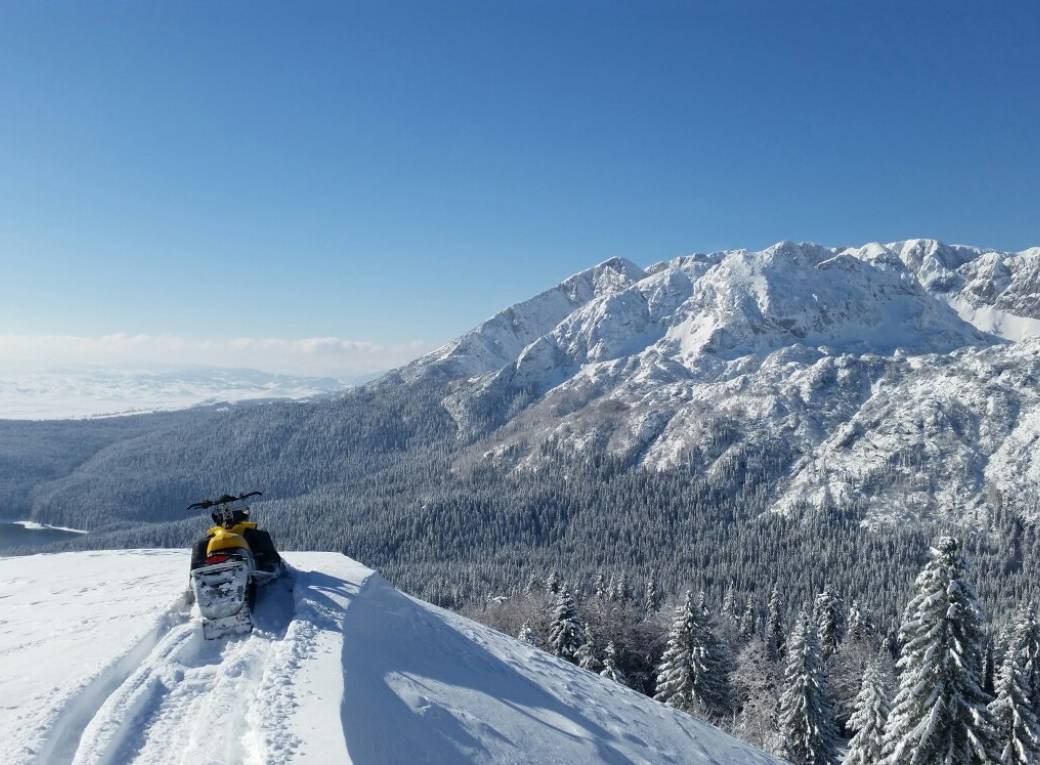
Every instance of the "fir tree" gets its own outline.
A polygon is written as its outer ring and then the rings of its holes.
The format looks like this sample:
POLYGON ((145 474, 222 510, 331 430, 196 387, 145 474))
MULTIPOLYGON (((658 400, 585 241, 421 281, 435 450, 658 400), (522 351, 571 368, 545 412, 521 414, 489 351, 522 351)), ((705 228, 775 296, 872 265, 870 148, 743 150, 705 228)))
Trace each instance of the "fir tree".
POLYGON ((881 765, 884 740, 884 730, 889 712, 888 689, 888 679, 881 666, 881 661, 876 659, 868 665, 864 674, 860 691, 855 700, 853 713, 847 725, 854 733, 842 762, 845 765, 881 765))
POLYGON ((997 745, 1001 752, 999 761, 1001 765, 1032 765, 1040 760, 1040 725, 1033 711, 1029 694, 1024 645, 1027 631, 1023 614, 1007 648, 996 683, 996 699, 988 706, 996 728, 997 745))
POLYGON ((707 604, 707 600, 705 592, 702 589, 698 594, 696 602, 696 607, 701 616, 706 619, 710 618, 711 612, 707 604))
POLYGON ((747 641, 751 639, 756 633, 757 622, 754 602, 752 596, 748 595, 743 613, 740 616, 738 633, 741 640, 747 641))
POLYGON ((655 572, 652 570, 646 585, 644 596, 643 611, 645 616, 649 617, 653 615, 659 610, 660 606, 661 594, 658 585, 655 572))
POLYGON ((869 636, 870 629, 857 600, 853 599, 848 611, 846 631, 847 637, 852 640, 864 640, 869 636))
POLYGON ((949 765, 979 765, 996 761, 992 721, 986 704, 991 700, 982 689, 981 679, 983 638, 974 588, 964 579, 966 567, 957 539, 944 536, 931 551, 931 558, 915 581, 916 593, 905 610, 899 638, 903 648, 898 662, 899 686, 885 732, 886 765, 915 765, 919 763, 943 763, 949 765))
POLYGON ((614 641, 610 641, 607 645, 603 662, 603 669, 599 672, 600 676, 606 678, 623 685, 627 682, 622 672, 618 667, 618 660, 617 649, 614 641))
POLYGON ((715 717, 725 714, 731 708, 732 694, 729 679, 731 664, 725 650, 694 601, 692 593, 688 591, 682 605, 678 606, 665 651, 657 670, 656 699, 686 712, 696 712, 715 717))
POLYGON ((766 643, 769 657, 773 662, 778 662, 784 657, 786 644, 784 630, 784 622, 783 618, 784 606, 783 598, 777 585, 774 585, 769 597, 768 614, 766 633, 766 643))
POLYGON ((555 568, 553 569, 547 578, 545 588, 547 593, 554 595, 558 594, 560 591, 561 585, 559 576, 555 568))
POLYGON ((996 667, 994 642, 992 638, 987 637, 984 642, 983 659, 982 686, 987 695, 994 696, 996 691, 996 667))
POLYGON ((574 600, 568 587, 563 584, 554 602, 553 612, 548 640, 548 647, 554 655, 574 662, 578 651, 584 641, 581 624, 578 619, 574 600))
POLYGON ((784 674, 783 689, 779 704, 778 724, 784 741, 782 755, 795 765, 831 765, 837 761, 838 738, 834 728, 832 705, 828 695, 827 680, 818 642, 817 629, 804 607, 788 642, 788 659, 784 674))
POLYGON ((631 600, 632 594, 625 573, 621 572, 616 580, 611 593, 611 599, 619 603, 626 603, 631 600))
POLYGON ((1024 680, 1034 715, 1040 720, 1040 625, 1037 621, 1034 609, 1030 606, 1024 608, 1020 617, 1017 629, 1019 641, 1019 648, 1022 654, 1024 680))
POLYGON ((829 658, 837 649, 845 634, 845 620, 842 599, 827 585, 824 589, 816 598, 814 603, 813 616, 816 625, 821 651, 824 658, 829 658))
POLYGON ((599 570, 596 576, 594 586, 594 594, 597 598, 604 599, 607 597, 608 593, 606 579, 602 570, 599 570))
POLYGON ((583 669, 593 672, 597 672, 603 667, 597 655, 593 636, 587 625, 584 628, 585 640, 576 652, 576 659, 579 666, 583 669))
POLYGON ((900 652, 899 629, 900 624, 894 620, 882 640, 882 647, 889 655, 893 663, 899 658, 900 652))
POLYGON ((524 621, 517 636, 518 640, 529 645, 537 646, 537 639, 532 629, 528 623, 524 621))
POLYGON ((534 594, 543 590, 543 584, 536 574, 532 574, 529 578, 525 590, 525 592, 529 594, 534 594))
POLYGON ((731 581, 724 594, 720 614, 725 624, 732 627, 736 627, 738 623, 737 607, 736 602, 736 595, 733 583, 731 581))

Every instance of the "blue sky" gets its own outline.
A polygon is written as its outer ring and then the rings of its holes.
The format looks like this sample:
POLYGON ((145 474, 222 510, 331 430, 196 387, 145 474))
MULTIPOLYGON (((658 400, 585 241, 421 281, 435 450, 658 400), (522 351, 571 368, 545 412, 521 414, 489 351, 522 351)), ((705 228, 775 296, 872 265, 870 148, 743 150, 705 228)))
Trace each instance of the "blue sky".
POLYGON ((230 338, 334 338, 361 344, 368 367, 390 364, 450 338, 503 307, 615 254, 646 264, 690 251, 808 239, 834 244, 923 236, 1011 249, 1040 243, 1040 71, 1034 43, 1040 34, 1040 4, 825 2, 643 3, 575 2, 176 2, 8 3, 0 27, 0 335, 17 335, 23 349, 42 335, 63 336, 53 356, 90 360, 101 335, 168 336, 190 348, 218 348, 230 338))

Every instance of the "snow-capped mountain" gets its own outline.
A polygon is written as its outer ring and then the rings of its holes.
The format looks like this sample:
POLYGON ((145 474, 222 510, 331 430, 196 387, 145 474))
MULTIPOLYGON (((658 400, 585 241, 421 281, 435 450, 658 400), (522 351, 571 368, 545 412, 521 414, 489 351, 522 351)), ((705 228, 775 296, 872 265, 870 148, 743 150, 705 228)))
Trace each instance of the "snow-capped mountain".
POLYGON ((199 405, 250 400, 283 398, 298 399, 344 391, 349 383, 336 379, 274 374, 254 370, 201 367, 154 369, 129 369, 68 366, 59 368, 24 370, 8 369, 0 374, 0 419, 59 419, 108 416, 181 409, 199 405))
POLYGON ((708 476, 731 477, 750 469, 769 476, 776 511, 791 512, 806 504, 855 503, 868 521, 945 514, 967 519, 998 495, 1028 510, 1040 473, 1038 382, 1040 371, 1040 247, 1013 253, 915 240, 850 248, 783 242, 761 251, 734 250, 682 257, 645 268, 614 258, 500 314, 402 370, 404 380, 441 376, 457 379, 443 403, 478 456, 513 469, 537 462, 540 445, 550 443, 572 451, 601 450, 653 469, 691 468, 708 476))
POLYGON ((205 642, 196 611, 184 604, 187 553, 165 550, 71 553, 0 559, 0 597, 4 602, 0 652, 0 761, 8 765, 211 763, 357 763, 363 765, 414 763, 685 763, 689 765, 765 765, 778 761, 696 719, 486 627, 402 594, 366 567, 335 553, 288 553, 294 578, 276 581, 261 592, 255 613, 256 629, 245 637, 205 642))

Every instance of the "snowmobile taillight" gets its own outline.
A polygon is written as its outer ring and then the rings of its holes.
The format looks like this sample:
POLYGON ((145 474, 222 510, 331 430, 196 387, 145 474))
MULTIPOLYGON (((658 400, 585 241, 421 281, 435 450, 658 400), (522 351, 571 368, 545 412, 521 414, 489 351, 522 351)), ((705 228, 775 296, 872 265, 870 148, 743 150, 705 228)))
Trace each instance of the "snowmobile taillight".
POLYGON ((209 555, 205 560, 205 565, 213 565, 225 562, 230 560, 231 556, 224 554, 218 554, 209 555))

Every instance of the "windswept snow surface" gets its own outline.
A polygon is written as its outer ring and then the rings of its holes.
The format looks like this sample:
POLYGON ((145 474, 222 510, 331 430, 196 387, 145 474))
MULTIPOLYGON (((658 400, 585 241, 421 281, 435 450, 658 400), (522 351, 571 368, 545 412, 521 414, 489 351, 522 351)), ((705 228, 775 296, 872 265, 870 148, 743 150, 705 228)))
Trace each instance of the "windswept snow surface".
POLYGON ((475 623, 401 594, 366 567, 334 553, 288 553, 295 574, 263 590, 256 609, 256 628, 250 636, 209 642, 202 639, 197 613, 184 602, 187 554, 171 550, 72 553, 0 559, 0 762, 5 764, 126 763, 321 763, 673 763, 746 765, 777 762, 710 726, 475 623))

